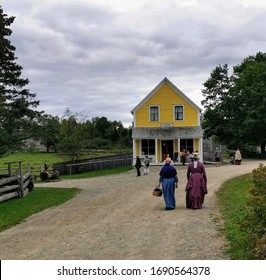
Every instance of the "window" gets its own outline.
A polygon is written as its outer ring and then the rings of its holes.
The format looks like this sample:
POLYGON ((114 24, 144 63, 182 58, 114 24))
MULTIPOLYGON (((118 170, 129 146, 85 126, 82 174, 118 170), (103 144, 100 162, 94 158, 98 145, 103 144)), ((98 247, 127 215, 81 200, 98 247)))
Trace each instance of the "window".
POLYGON ((183 105, 178 105, 174 106, 174 119, 175 121, 180 120, 184 120, 184 109, 183 105))
POLYGON ((155 155, 155 139, 142 139, 141 144, 142 154, 145 155, 155 155))
POLYGON ((194 147, 193 143, 194 143, 193 139, 180 139, 180 149, 181 147, 180 151, 184 149, 187 151, 188 149, 191 155, 194 151, 194 147))
POLYGON ((159 121, 159 106, 150 106, 150 121, 159 121))

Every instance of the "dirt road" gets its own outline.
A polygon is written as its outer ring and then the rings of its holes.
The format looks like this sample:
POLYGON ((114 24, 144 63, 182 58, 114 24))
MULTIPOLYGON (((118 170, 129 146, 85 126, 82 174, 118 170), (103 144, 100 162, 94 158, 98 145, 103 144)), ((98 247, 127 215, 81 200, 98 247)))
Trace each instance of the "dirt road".
POLYGON ((176 193, 177 207, 174 211, 165 211, 163 197, 152 197, 152 190, 158 181, 159 166, 150 166, 150 175, 137 177, 134 169, 126 173, 122 174, 86 179, 64 181, 42 184, 46 187, 75 187, 83 189, 77 196, 59 207, 51 208, 30 217, 24 222, 12 228, 0 233, 0 259, 44 259, 99 260, 122 259, 149 260, 184 259, 188 260, 195 259, 229 259, 223 252, 227 242, 217 229, 220 219, 215 198, 215 193, 224 181, 230 178, 250 172, 259 166, 260 161, 244 161, 242 165, 236 166, 225 165, 218 168, 214 166, 206 166, 208 181, 208 193, 203 208, 199 210, 185 209, 185 193, 184 189, 186 182, 185 174, 186 167, 176 166, 179 179, 179 187, 176 193))

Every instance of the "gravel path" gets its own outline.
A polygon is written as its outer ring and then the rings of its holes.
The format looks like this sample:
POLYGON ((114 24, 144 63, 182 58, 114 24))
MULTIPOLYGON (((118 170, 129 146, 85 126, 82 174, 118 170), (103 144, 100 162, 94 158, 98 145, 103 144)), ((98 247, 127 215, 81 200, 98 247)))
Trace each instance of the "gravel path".
POLYGON ((179 179, 179 187, 176 193, 177 207, 174 211, 165 211, 163 197, 152 197, 152 190, 158 181, 159 166, 150 166, 150 175, 137 177, 134 169, 126 173, 88 179, 72 180, 41 184, 35 187, 77 187, 83 189, 78 195, 61 206, 51 208, 30 217, 24 222, 12 228, 0 233, 0 259, 41 259, 101 260, 119 259, 151 260, 182 259, 186 260, 199 259, 229 259, 223 252, 227 242, 217 229, 222 224, 216 202, 215 193, 224 181, 230 178, 247 173, 258 167, 261 161, 249 160, 238 166, 225 165, 218 168, 214 166, 206 166, 208 181, 208 193, 203 208, 199 210, 185 209, 185 201, 186 167, 176 166, 179 179))

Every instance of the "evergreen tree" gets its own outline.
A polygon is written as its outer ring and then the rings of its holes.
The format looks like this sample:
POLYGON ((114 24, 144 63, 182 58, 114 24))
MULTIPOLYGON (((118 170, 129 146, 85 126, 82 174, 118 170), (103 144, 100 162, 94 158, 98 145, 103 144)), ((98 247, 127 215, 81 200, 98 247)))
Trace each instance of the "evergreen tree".
POLYGON ((0 7, 0 148, 0 155, 4 153, 8 150, 13 150, 18 148, 23 140, 31 136, 31 124, 38 112, 34 109, 39 105, 39 101, 35 101, 36 94, 30 93, 29 89, 25 88, 29 83, 29 80, 21 77, 23 68, 16 63, 17 58, 14 53, 16 49, 8 38, 12 33, 10 27, 16 17, 5 15, 1 6, 0 7))

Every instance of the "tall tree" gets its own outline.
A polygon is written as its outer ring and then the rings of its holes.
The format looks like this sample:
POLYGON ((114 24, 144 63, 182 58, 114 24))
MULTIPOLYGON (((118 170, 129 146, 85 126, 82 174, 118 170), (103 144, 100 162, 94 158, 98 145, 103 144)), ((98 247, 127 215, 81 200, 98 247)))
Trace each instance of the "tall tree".
POLYGON ((57 145, 59 140, 60 126, 60 120, 58 116, 54 116, 47 114, 42 114, 38 119, 37 127, 35 131, 35 138, 41 139, 41 143, 45 145, 47 153, 49 152, 52 147, 56 153, 57 151, 57 145))
POLYGON ((73 162, 75 162, 81 159, 81 154, 85 144, 85 140, 83 137, 83 133, 82 126, 79 121, 80 114, 73 114, 68 107, 65 111, 64 116, 61 122, 60 127, 58 146, 60 152, 66 154, 69 159, 73 162))
POLYGON ((206 98, 201 102, 205 109, 205 111, 202 124, 205 132, 205 137, 209 137, 215 135, 219 142, 225 143, 232 138, 230 127, 228 121, 228 112, 229 108, 226 103, 227 103, 227 99, 231 85, 230 76, 229 78, 228 73, 229 69, 227 64, 216 67, 212 72, 209 79, 202 85, 206 88, 202 90, 203 96, 206 98))
POLYGON ((209 79, 203 84, 205 88, 202 91, 205 98, 202 102, 205 109, 203 117, 203 129, 204 127, 206 137, 213 136, 217 137, 220 142, 230 147, 243 146, 250 145, 255 146, 260 145, 263 153, 265 150, 266 136, 265 126, 266 127, 266 57, 266 53, 258 53, 254 56, 250 56, 244 59, 241 64, 233 67, 233 73, 231 77, 228 76, 228 69, 227 65, 217 67, 213 70, 209 79))
POLYGON ((250 56, 244 59, 242 63, 234 67, 233 84, 232 97, 233 101, 237 106, 237 123, 239 126, 239 137, 241 141, 253 145, 260 145, 262 153, 265 151, 266 137, 266 68, 266 53, 259 52, 254 56, 250 56))
POLYGON ((7 17, 0 5, 0 147, 1 145, 0 154, 2 154, 8 150, 17 148, 22 141, 30 136, 31 129, 29 127, 32 121, 38 113, 35 109, 39 105, 39 101, 35 100, 36 94, 30 93, 29 89, 25 88, 29 83, 29 80, 21 77, 23 68, 16 63, 17 58, 15 55, 16 48, 12 45, 10 40, 6 39, 13 33, 9 26, 14 22, 15 16, 7 17))

